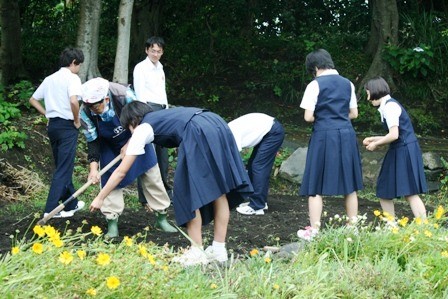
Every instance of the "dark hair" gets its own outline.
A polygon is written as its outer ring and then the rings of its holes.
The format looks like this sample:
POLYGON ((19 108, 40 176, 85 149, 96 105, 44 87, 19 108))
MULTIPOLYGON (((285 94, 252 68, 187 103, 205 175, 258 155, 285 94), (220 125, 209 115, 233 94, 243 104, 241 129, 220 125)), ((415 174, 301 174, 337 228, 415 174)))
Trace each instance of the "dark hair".
POLYGON ((60 67, 66 67, 70 66, 72 62, 74 62, 76 66, 84 62, 84 55, 81 49, 73 48, 69 47, 64 49, 60 56, 60 67))
POLYGON ((164 49, 165 43, 163 38, 161 37, 155 36, 151 36, 153 37, 149 37, 146 41, 145 46, 146 49, 151 48, 155 45, 157 45, 161 48, 164 49))
POLYGON ((141 122, 144 116, 148 113, 153 111, 151 107, 147 104, 142 102, 137 101, 133 101, 125 105, 121 111, 120 122, 125 129, 128 129, 130 125, 134 128, 138 126, 141 122))
POLYGON ((366 84, 365 82, 364 89, 369 91, 370 93, 370 101, 377 100, 389 94, 390 94, 390 88, 387 82, 381 77, 376 77, 372 79, 370 79, 366 84))
POLYGON ((306 56, 306 59, 305 64, 307 72, 315 77, 316 75, 316 66, 317 68, 318 69, 334 69, 334 64, 332 60, 331 55, 326 50, 322 49, 318 49, 310 53, 306 56))

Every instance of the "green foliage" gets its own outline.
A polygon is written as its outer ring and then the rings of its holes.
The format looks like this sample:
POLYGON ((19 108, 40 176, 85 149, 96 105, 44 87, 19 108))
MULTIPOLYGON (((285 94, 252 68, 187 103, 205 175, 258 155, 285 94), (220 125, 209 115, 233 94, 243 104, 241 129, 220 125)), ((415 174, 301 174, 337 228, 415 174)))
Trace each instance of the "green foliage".
POLYGON ((434 54, 430 47, 422 44, 418 47, 412 48, 402 48, 398 46, 392 45, 385 46, 384 59, 391 65, 392 69, 402 74, 411 74, 415 78, 420 76, 427 77, 429 71, 434 71, 434 66, 432 60, 434 54))
POLYGON ((31 97, 33 93, 35 88, 31 82, 26 80, 22 80, 11 87, 9 92, 7 96, 9 100, 19 104, 20 105, 22 105, 27 108, 30 108, 29 100, 31 97))
POLYGON ((0 148, 1 151, 6 151, 16 146, 21 148, 25 147, 24 141, 27 137, 25 133, 19 132, 13 124, 13 120, 20 118, 21 114, 19 109, 17 108, 18 104, 14 104, 4 101, 3 96, 3 87, 0 87, 0 148))

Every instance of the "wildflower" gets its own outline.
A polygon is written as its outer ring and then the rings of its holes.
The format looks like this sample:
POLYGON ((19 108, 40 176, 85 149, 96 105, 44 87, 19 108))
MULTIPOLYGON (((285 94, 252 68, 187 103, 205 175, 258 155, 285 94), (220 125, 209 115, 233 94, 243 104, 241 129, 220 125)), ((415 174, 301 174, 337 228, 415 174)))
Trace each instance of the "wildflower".
POLYGON ((163 271, 166 272, 169 270, 168 266, 166 265, 165 264, 162 268, 163 271))
POLYGON ((214 283, 213 282, 210 286, 211 289, 216 289, 218 286, 214 283))
POLYGON ((20 252, 20 248, 16 246, 14 247, 12 247, 11 252, 12 255, 15 255, 19 253, 20 252))
POLYGON ((89 288, 86 292, 86 294, 93 297, 97 295, 97 291, 93 288, 89 288))
POLYGON ((96 226, 92 226, 91 231, 94 235, 99 236, 102 234, 102 229, 100 227, 96 226))
POLYGON ((64 244, 62 240, 58 238, 53 240, 52 241, 53 245, 58 248, 62 247, 64 244))
POLYGON ((250 256, 253 256, 251 257, 258 255, 259 251, 256 249, 252 249, 250 252, 250 256))
POLYGON ((146 257, 148 254, 146 249, 143 245, 139 244, 138 247, 138 248, 140 255, 143 255, 141 256, 146 257))
POLYGON ((46 235, 50 237, 54 236, 57 232, 57 230, 53 227, 49 225, 45 225, 47 226, 44 226, 44 228, 46 235))
POLYGON ((149 261, 151 265, 155 265, 156 263, 153 255, 149 254, 147 254, 148 261, 149 261))
POLYGON ((416 219, 414 220, 417 225, 421 225, 422 223, 422 219, 420 217, 416 217, 418 218, 414 218, 416 219))
POLYGON ((106 284, 109 289, 116 289, 120 284, 120 280, 115 276, 111 276, 106 279, 106 284))
POLYGON ((397 234, 399 230, 399 228, 397 227, 393 227, 391 230, 391 231, 393 234, 397 234))
POLYGON ((73 258, 72 254, 67 251, 65 251, 61 253, 59 257, 59 261, 62 263, 66 265, 70 264, 73 260, 73 258))
POLYGON ((45 235, 45 231, 42 226, 38 225, 37 225, 33 228, 33 232, 39 236, 40 237, 44 237, 45 235))
POLYGON ((104 266, 110 264, 110 262, 111 260, 109 255, 104 253, 99 253, 97 257, 96 261, 99 265, 104 266))
POLYGON ((437 219, 438 220, 442 218, 445 212, 444 208, 442 207, 444 206, 439 205, 441 206, 438 206, 437 210, 436 208, 435 219, 437 219))
POLYGON ((442 257, 448 258, 448 251, 442 251, 441 253, 442 257))
POLYGON ((402 217, 398 222, 398 224, 402 226, 403 227, 405 227, 407 224, 409 220, 409 218, 407 217, 402 217))
POLYGON ((264 259, 265 263, 269 264, 272 260, 270 257, 265 257, 264 259))
POLYGON ((147 225, 144 229, 145 231, 149 231, 150 229, 147 225))
POLYGON ((346 241, 350 243, 353 242, 352 238, 350 237, 349 237, 345 240, 348 240, 346 241))
POLYGON ((86 252, 83 250, 79 250, 77 251, 77 255, 82 261, 86 256, 86 252))
POLYGON ((384 212, 383 214, 388 222, 389 220, 390 222, 395 220, 394 216, 393 216, 387 212, 384 212))
POLYGON ((32 249, 34 253, 38 254, 42 254, 43 250, 43 245, 40 243, 35 243, 34 245, 33 243, 32 249))
POLYGON ((439 228, 439 224, 435 223, 434 222, 433 226, 436 230, 437 229, 439 228))
POLYGON ((412 50, 415 52, 425 52, 423 51, 425 50, 420 47, 416 47, 412 50))
POLYGON ((380 216, 381 214, 382 213, 378 210, 376 210, 373 212, 376 217, 380 216))
POLYGON ((126 245, 126 246, 131 247, 133 245, 133 241, 132 238, 131 238, 127 236, 125 236, 123 240, 126 245))
POLYGON ((277 290, 281 287, 277 284, 274 284, 273 287, 276 291, 277 290))
POLYGON ((425 236, 429 237, 430 239, 432 237, 432 233, 428 230, 425 230, 424 232, 425 236))
POLYGON ((79 233, 77 234, 82 233, 82 227, 78 227, 76 230, 76 232, 79 233))
POLYGON ((82 222, 83 225, 87 225, 88 223, 88 222, 85 218, 82 222))

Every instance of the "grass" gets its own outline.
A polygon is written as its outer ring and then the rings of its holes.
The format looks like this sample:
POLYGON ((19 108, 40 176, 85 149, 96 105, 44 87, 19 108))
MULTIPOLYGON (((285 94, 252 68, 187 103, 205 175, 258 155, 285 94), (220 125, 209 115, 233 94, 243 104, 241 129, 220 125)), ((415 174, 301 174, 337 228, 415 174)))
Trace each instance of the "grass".
POLYGON ((444 208, 440 206, 427 220, 417 219, 412 222, 401 219, 397 221, 375 210, 376 220, 372 223, 366 224, 362 216, 352 227, 341 226, 336 221, 321 232, 315 240, 305 244, 304 249, 288 259, 254 249, 247 256, 231 260, 227 266, 213 264, 185 269, 170 260, 178 253, 166 246, 162 247, 149 243, 138 243, 142 235, 126 236, 120 244, 105 244, 100 228, 85 223, 75 231, 57 232, 50 226, 28 228, 34 231, 34 237, 26 241, 16 235, 10 252, 0 257, 0 293, 4 294, 3 298, 178 298, 427 298, 445 298, 448 294, 448 235, 444 208))

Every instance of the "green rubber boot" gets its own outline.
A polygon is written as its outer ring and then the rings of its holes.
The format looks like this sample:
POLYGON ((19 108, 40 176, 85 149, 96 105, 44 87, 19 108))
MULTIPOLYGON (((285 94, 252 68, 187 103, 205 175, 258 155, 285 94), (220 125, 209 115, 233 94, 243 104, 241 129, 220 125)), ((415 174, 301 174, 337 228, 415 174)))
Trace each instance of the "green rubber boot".
POLYGON ((173 233, 178 231, 176 228, 169 224, 169 223, 167 220, 167 213, 165 212, 159 212, 155 211, 156 219, 157 217, 155 227, 165 232, 173 233))
POLYGON ((118 218, 114 219, 107 219, 108 226, 108 230, 105 236, 107 238, 115 238, 119 236, 118 229, 118 218))

